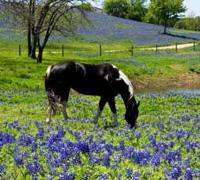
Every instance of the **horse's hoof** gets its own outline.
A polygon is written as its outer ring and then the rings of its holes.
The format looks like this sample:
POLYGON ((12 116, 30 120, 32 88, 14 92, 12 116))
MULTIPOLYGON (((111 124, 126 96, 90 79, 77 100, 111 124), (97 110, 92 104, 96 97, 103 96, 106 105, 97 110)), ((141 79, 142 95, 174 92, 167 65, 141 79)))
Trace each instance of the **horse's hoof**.
POLYGON ((49 125, 51 121, 49 120, 51 119, 46 119, 46 123, 49 125))

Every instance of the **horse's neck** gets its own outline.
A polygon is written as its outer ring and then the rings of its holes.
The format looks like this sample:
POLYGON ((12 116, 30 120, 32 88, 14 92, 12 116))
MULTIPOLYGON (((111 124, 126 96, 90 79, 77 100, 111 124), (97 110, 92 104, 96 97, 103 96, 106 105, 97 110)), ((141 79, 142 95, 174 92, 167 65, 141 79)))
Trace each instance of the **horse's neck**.
POLYGON ((135 97, 129 93, 131 92, 126 91, 128 92, 125 92, 121 93, 122 98, 124 102, 126 108, 127 108, 128 102, 129 101, 131 97, 135 97))

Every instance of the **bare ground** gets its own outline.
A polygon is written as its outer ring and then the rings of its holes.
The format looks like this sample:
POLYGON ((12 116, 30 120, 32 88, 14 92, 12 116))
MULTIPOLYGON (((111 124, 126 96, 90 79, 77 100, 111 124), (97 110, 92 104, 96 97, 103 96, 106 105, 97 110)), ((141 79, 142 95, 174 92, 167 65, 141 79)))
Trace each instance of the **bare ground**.
POLYGON ((180 88, 187 89, 189 88, 194 89, 200 89, 200 74, 196 73, 185 73, 172 78, 160 78, 160 77, 153 79, 148 79, 148 78, 140 80, 141 79, 133 79, 132 82, 134 86, 135 91, 138 92, 153 91, 157 91, 169 89, 176 89, 180 88))

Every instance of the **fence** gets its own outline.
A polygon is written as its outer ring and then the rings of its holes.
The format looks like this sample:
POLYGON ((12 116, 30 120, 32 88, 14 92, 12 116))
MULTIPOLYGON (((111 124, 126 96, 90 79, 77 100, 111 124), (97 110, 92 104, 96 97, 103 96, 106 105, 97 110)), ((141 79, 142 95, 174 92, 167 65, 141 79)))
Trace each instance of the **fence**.
MULTIPOLYGON (((66 49, 68 48, 64 45, 60 45, 60 47, 53 48, 49 47, 44 50, 44 54, 47 53, 51 54, 55 54, 59 55, 59 53, 61 57, 65 57, 68 53, 79 54, 80 56, 81 52, 82 52, 86 51, 92 55, 92 54, 95 56, 102 56, 110 54, 122 53, 128 55, 132 56, 141 54, 155 53, 157 53, 156 54, 165 52, 170 53, 177 53, 182 51, 186 52, 187 51, 200 51, 200 46, 197 41, 196 43, 195 40, 193 43, 181 44, 175 43, 174 45, 162 46, 156 45, 149 47, 130 46, 131 47, 124 46, 124 48, 117 48, 113 47, 112 49, 109 45, 101 45, 103 44, 96 45, 96 47, 93 46, 91 49, 89 48, 86 50, 76 49, 70 48, 72 49, 66 49)), ((27 53, 27 51, 26 47, 23 46, 23 49, 21 43, 17 48, 12 49, 12 50, 17 51, 19 56, 22 56, 22 53, 27 53)), ((2 48, 5 50, 6 50, 6 48, 2 48)), ((1 51, 1 47, 0 49, 1 51)))

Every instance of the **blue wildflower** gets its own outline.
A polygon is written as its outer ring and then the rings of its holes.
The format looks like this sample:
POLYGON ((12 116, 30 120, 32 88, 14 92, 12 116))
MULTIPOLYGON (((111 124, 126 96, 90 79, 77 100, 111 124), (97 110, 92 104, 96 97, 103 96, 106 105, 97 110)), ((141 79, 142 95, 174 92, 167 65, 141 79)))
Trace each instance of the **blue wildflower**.
POLYGON ((104 180, 108 179, 108 175, 105 173, 100 173, 99 179, 97 180, 104 180))
POLYGON ((192 180, 193 178, 191 170, 189 168, 185 170, 185 173, 184 178, 187 180, 192 180))
POLYGON ((90 152, 89 146, 87 142, 83 141, 78 141, 77 146, 78 149, 81 150, 82 153, 85 154, 90 152))
POLYGON ((128 168, 126 171, 126 176, 127 178, 131 178, 132 174, 132 169, 128 168))
POLYGON ((108 154, 104 153, 103 156, 103 165, 106 166, 110 166, 110 158, 108 154))

